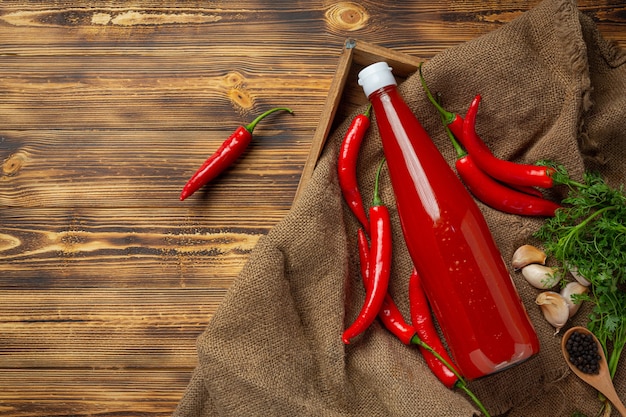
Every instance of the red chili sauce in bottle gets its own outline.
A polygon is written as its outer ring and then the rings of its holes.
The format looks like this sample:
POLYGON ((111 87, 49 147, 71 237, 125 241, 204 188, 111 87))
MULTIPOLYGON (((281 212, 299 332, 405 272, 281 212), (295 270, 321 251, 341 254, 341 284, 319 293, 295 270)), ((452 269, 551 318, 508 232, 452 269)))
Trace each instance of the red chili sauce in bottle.
POLYGON ((412 261, 422 277, 425 292, 456 364, 467 379, 473 379, 505 369, 528 358, 539 351, 539 343, 536 334, 486 222, 478 206, 436 147, 425 130, 399 93, 390 67, 384 61, 368 66, 359 73, 359 82, 372 104, 388 167, 404 236, 412 261))

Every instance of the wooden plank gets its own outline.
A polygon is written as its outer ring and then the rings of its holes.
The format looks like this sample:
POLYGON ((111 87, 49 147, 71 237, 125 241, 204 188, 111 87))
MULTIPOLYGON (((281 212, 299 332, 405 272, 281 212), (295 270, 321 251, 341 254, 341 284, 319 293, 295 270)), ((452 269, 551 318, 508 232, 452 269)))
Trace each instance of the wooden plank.
MULTIPOLYGON (((294 130, 311 128, 324 101, 319 99, 327 90, 332 74, 322 71, 316 80, 302 81, 303 75, 281 75, 277 72, 255 74, 235 65, 224 58, 214 63, 211 69, 206 68, 206 61, 200 64, 190 63, 186 70, 180 70, 180 58, 158 59, 104 58, 84 59, 80 66, 75 65, 74 58, 53 58, 54 64, 47 59, 12 58, 0 62, 0 81, 3 85, 3 99, 0 103, 0 122, 4 129, 85 129, 196 130, 200 129, 233 127, 270 107, 291 106, 298 116, 287 121, 285 126, 294 130)), ((267 66, 273 57, 260 61, 259 66, 267 66)))
MULTIPOLYGON (((345 2, 325 7, 312 3, 300 8, 274 3, 260 7, 256 1, 239 2, 229 8, 219 7, 168 7, 159 2, 142 2, 141 7, 111 7, 92 5, 81 7, 79 2, 60 2, 54 5, 33 6, 20 2, 3 2, 3 12, 1 16, 0 37, 12 40, 4 45, 12 52, 17 46, 22 54, 24 45, 30 45, 43 55, 55 51, 44 47, 76 44, 75 53, 79 53, 80 46, 109 43, 109 53, 114 54, 110 39, 123 38, 125 46, 149 43, 148 47, 140 48, 144 53, 154 52, 152 45, 160 39, 182 43, 186 42, 181 28, 194 30, 196 44, 209 41, 203 35, 216 34, 210 43, 232 45, 224 50, 242 56, 233 44, 257 45, 266 42, 282 45, 326 45, 333 39, 327 35, 338 33, 343 37, 350 32, 375 24, 376 30, 361 39, 400 50, 412 38, 396 36, 408 30, 414 31, 422 43, 442 46, 467 40, 489 31, 519 16, 540 1, 523 2, 511 0, 498 2, 453 2, 442 8, 440 3, 434 1, 410 2, 395 5, 392 10, 384 5, 371 4, 364 7, 345 2), (272 31, 263 31, 263 22, 273 22, 272 31), (249 37, 250 32, 264 33, 262 38, 249 37), (361 17, 356 21, 345 18, 351 13, 361 17), (307 38, 302 40, 302 27, 307 27, 307 38), (73 29, 68 38, 68 28, 73 29)), ((588 0, 578 2, 579 7, 598 21, 603 29, 616 34, 622 42, 625 38, 618 25, 623 22, 624 5, 588 0)), ((341 46, 341 39, 334 38, 334 47, 341 46)))
POLYGON ((121 288, 113 289, 57 289, 33 292, 29 289, 1 291, 2 305, 0 312, 0 353, 3 369, 34 368, 137 369, 189 368, 196 365, 195 340, 204 329, 223 297, 224 290, 192 288, 166 288, 158 289, 145 287, 130 289, 121 288))
POLYGON ((1 370, 0 379, 0 414, 4 416, 22 417, 43 416, 83 416, 104 415, 165 417, 171 415, 189 380, 191 369, 185 368, 171 370, 117 369, 103 370, 63 368, 59 369, 31 369, 1 370))
POLYGON ((225 290, 236 276, 259 238, 284 216, 287 211, 252 208, 237 210, 225 207, 211 210, 182 208, 54 209, 48 208, 30 209, 27 217, 21 208, 3 208, 0 232, 0 291, 35 288, 47 291, 62 288, 99 288, 104 291, 114 288, 204 288, 225 290))

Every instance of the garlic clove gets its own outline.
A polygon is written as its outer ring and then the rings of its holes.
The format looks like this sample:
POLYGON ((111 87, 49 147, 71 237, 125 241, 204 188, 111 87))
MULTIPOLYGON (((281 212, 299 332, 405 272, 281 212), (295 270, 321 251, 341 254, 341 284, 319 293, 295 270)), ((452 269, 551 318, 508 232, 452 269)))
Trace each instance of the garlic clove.
POLYGON ((523 267, 521 271, 525 279, 534 287, 540 289, 549 289, 554 287, 558 283, 559 279, 556 275, 557 269, 555 268, 537 264, 530 264, 523 267))
POLYGON ((569 309, 565 298, 558 293, 553 291, 546 291, 539 294, 536 298, 535 302, 540 308, 545 318, 556 330, 554 334, 556 335, 567 322, 569 318, 569 309))
POLYGON ((568 265, 568 269, 571 275, 575 278, 577 282, 584 286, 590 286, 591 283, 584 277, 579 273, 577 268, 572 266, 568 265))
POLYGON ((569 312, 569 318, 573 317, 577 312, 582 304, 582 301, 576 302, 572 296, 576 294, 577 295, 581 295, 589 291, 588 287, 583 285, 576 281, 570 282, 560 291, 561 296, 565 299, 568 306, 569 312))
POLYGON ((547 257, 545 253, 541 250, 531 245, 526 244, 526 245, 521 246, 514 252, 512 260, 512 265, 515 270, 520 269, 530 264, 539 264, 544 265, 547 257))

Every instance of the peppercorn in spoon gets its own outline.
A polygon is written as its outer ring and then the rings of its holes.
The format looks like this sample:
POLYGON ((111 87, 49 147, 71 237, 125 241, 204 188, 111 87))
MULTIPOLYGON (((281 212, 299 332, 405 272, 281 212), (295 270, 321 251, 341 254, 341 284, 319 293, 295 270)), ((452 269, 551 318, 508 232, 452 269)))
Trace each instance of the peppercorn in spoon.
POLYGON ((562 352, 570 369, 580 378, 585 382, 593 387, 601 393, 610 401, 621 416, 626 417, 626 408, 619 398, 615 390, 608 368, 607 362, 602 348, 599 342, 593 333, 584 327, 579 326, 568 329, 562 339, 561 346, 562 352))

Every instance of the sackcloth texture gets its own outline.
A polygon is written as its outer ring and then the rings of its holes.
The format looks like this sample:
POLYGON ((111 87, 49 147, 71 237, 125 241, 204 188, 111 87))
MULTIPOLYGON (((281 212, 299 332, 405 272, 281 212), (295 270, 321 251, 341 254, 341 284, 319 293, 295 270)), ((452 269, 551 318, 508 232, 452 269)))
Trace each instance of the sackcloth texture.
MULTIPOLYGON (((358 266, 356 239, 358 224, 343 202, 337 182, 336 163, 340 142, 351 120, 347 118, 329 137, 309 184, 286 216, 259 241, 203 334, 197 339, 198 365, 174 414, 178 417, 215 416, 478 416, 478 411, 464 394, 445 388, 430 372, 417 348, 403 345, 377 321, 365 333, 344 346, 340 334, 356 316, 365 297, 358 266)), ((444 107, 463 115, 476 92, 483 96, 476 129, 497 156, 529 164, 545 158, 564 164, 578 180, 585 169, 598 171, 614 186, 624 182, 626 171, 626 53, 600 35, 593 21, 568 0, 546 0, 509 23, 485 35, 445 51, 424 63, 423 72, 431 90, 441 92, 444 107)), ((540 338, 541 352, 527 361, 500 373, 468 382, 493 416, 569 416, 576 410, 592 416, 600 409, 596 391, 582 383, 568 369, 559 351, 560 338, 543 318, 534 301, 538 291, 529 287, 518 272, 510 271, 540 338)), ((478 203, 508 266, 514 249, 525 243, 537 244, 532 235, 544 220, 501 213, 478 203)), ((400 230, 389 179, 383 171, 381 196, 391 210, 394 230, 393 266, 390 293, 408 319, 407 281, 412 267, 400 230)), ((415 74, 399 85, 400 91, 452 167, 456 155, 441 125, 441 119, 427 99, 415 74)), ((375 171, 383 152, 374 122, 359 156, 359 177, 366 202, 371 201, 375 171)), ((626 398, 626 370, 622 365, 616 374, 616 389, 626 398)), ((569 324, 584 324, 590 308, 585 305, 569 324)), ((561 199, 566 191, 560 188, 549 191, 554 198, 561 199)))

